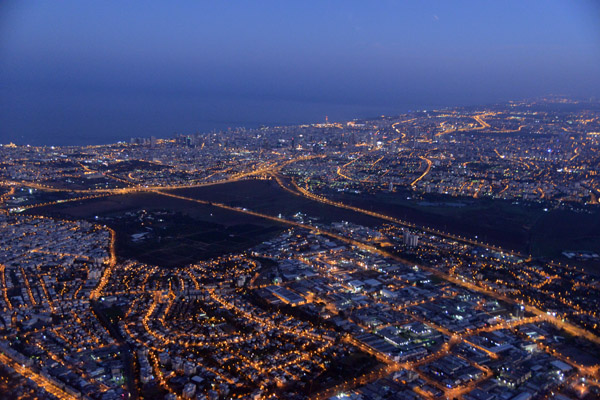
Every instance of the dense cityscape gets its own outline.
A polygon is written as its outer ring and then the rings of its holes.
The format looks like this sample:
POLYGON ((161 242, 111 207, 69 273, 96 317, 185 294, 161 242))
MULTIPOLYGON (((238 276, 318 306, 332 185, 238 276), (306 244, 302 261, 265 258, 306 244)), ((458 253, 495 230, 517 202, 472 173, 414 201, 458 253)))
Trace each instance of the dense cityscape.
POLYGON ((136 137, 115 144, 92 146, 56 146, 0 145, 0 397, 13 399, 329 399, 333 400, 450 399, 478 400, 589 399, 600 398, 600 103, 557 96, 485 106, 413 111, 400 115, 300 125, 229 129, 224 131, 180 133, 170 138, 136 137))

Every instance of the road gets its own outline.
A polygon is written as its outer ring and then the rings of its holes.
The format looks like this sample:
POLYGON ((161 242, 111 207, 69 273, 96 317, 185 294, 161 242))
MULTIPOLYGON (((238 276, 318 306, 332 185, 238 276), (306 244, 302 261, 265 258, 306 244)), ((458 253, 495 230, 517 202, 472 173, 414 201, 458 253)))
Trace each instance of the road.
POLYGON ((410 186, 413 187, 426 176, 430 172, 432 165, 432 161, 426 157, 420 156, 419 158, 425 161, 427 165, 426 169, 425 170, 422 175, 421 175, 412 182, 410 186))
POLYGON ((76 399, 76 396, 71 395, 55 384, 55 383, 36 372, 32 369, 23 365, 4 354, 0 352, 0 363, 13 369, 19 374, 32 381, 37 385, 56 397, 61 400, 67 400, 76 399))

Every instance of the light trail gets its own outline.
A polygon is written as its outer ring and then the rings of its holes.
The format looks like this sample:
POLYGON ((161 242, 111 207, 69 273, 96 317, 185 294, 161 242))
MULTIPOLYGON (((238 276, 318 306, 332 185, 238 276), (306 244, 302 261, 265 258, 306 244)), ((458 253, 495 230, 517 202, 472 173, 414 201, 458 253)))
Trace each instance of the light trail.
POLYGON ((575 158, 579 156, 579 148, 577 148, 579 147, 575 148, 574 153, 575 153, 569 160, 569 162, 573 161, 575 158))
POLYGON ((376 161, 371 164, 371 168, 375 166, 378 163, 383 160, 385 156, 381 156, 381 157, 376 160, 376 161))
POLYGON ((98 286, 91 292, 90 296, 90 300, 95 300, 100 297, 102 292, 108 283, 113 270, 117 263, 116 251, 115 247, 116 239, 116 234, 114 230, 107 227, 110 233, 109 256, 110 254, 108 264, 104 270, 98 286))
POLYGON ((474 129, 486 129, 492 127, 482 119, 484 118, 482 117, 493 115, 495 114, 489 113, 479 115, 475 116, 472 117, 482 126, 474 129))
POLYGON ((420 176, 412 182, 410 186, 414 187, 417 183, 423 179, 430 171, 432 166, 432 161, 429 159, 422 156, 419 156, 419 158, 425 161, 426 161, 427 165, 426 169, 421 176, 420 176))
POLYGON ((507 189, 508 191, 508 189, 510 185, 509 184, 505 184, 507 185, 498 193, 498 195, 502 195, 507 189))
POLYGON ((0 275, 2 284, 2 288, 3 296, 9 310, 10 310, 14 309, 8 297, 8 288, 6 284, 6 278, 5 271, 6 273, 6 268, 4 264, 0 264, 0 275))
POLYGON ((365 155, 360 155, 360 156, 341 166, 337 168, 337 172, 336 170, 337 175, 338 175, 348 180, 352 180, 354 179, 349 176, 345 175, 342 171, 342 169, 347 167, 357 161, 365 155))

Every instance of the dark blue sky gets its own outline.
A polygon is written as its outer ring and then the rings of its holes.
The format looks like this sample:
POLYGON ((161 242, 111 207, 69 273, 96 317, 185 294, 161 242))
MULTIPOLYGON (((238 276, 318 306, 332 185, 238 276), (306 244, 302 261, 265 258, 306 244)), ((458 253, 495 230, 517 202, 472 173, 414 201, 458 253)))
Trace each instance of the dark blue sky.
POLYGON ((5 0, 0 3, 0 143, 63 144, 107 143, 139 136, 169 137, 175 132, 187 133, 241 125, 250 126, 322 121, 327 114, 331 120, 399 113, 411 109, 486 103, 555 93, 582 97, 600 96, 600 3, 594 0, 410 1, 155 1, 5 0))

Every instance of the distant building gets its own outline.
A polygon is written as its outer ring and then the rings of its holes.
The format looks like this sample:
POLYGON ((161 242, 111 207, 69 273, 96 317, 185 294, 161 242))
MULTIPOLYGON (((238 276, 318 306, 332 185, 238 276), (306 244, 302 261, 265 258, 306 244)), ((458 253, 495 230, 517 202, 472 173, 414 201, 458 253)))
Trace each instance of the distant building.
POLYGON ((406 246, 411 247, 417 247, 418 245, 419 237, 417 234, 413 234, 409 231, 404 229, 403 234, 403 242, 406 246))

